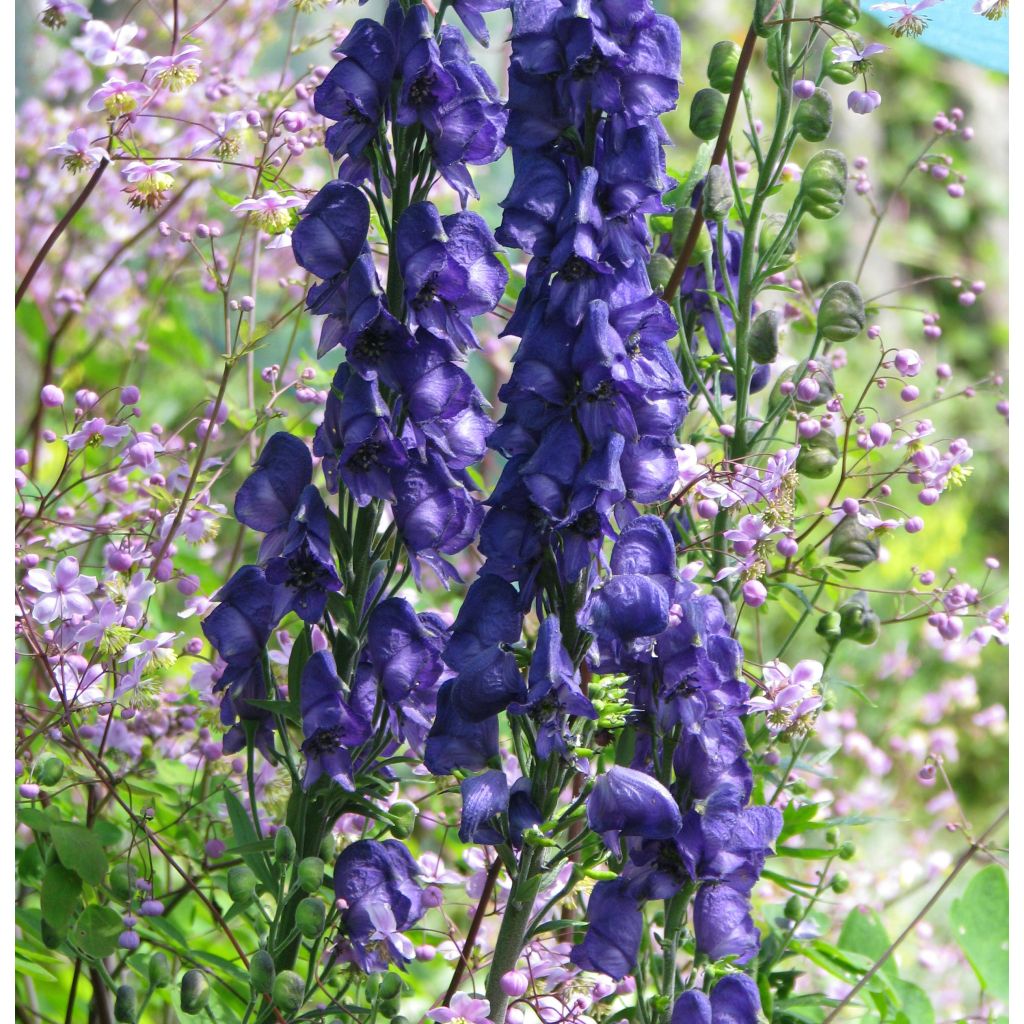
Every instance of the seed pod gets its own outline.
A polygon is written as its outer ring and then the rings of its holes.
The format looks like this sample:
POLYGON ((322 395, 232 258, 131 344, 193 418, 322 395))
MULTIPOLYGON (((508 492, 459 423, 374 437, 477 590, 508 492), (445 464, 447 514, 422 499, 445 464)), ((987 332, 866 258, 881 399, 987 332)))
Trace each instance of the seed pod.
POLYGON ((856 517, 846 516, 835 527, 829 541, 829 553, 849 565, 858 568, 862 568, 877 560, 879 552, 879 542, 872 532, 858 522, 856 517))
POLYGON ((160 951, 152 955, 148 962, 148 977, 150 985, 154 988, 161 988, 167 986, 171 979, 171 970, 169 961, 166 955, 160 951))
POLYGON ((821 336, 830 342, 846 342, 859 335, 866 325, 866 317, 863 300, 859 289, 856 284, 848 281, 841 281, 835 283, 828 288, 823 296, 818 309, 818 330, 821 336))
POLYGON ((856 81, 857 74, 854 70, 851 62, 836 61, 834 51, 839 42, 833 41, 826 44, 822 52, 821 73, 837 84, 846 85, 856 81))
POLYGON ((379 991, 379 995, 381 999, 385 999, 392 1000, 399 996, 402 990, 402 982, 400 976, 394 972, 388 972, 382 976, 379 991))
MULTIPOLYGON (((769 214, 764 219, 759 238, 759 247, 762 252, 766 252, 772 248, 785 225, 786 217, 781 214, 769 214)), ((796 242, 792 233, 786 243, 775 255, 776 262, 768 270, 773 273, 786 269, 794 262, 796 250, 796 242)))
POLYGON ((763 364, 772 363, 778 355, 779 350, 778 337, 779 313, 775 310, 763 310, 754 320, 750 326, 748 333, 747 342, 748 351, 755 362, 763 364))
POLYGON ((692 99, 689 120, 689 127, 692 134, 701 139, 709 141, 717 138, 723 122, 726 106, 726 98, 715 89, 705 88, 698 91, 692 99))
POLYGON ((654 253, 650 258, 647 269, 652 290, 659 293, 664 291, 674 269, 674 262, 662 253, 654 253))
POLYGON ((856 24, 860 17, 860 7, 859 0, 823 0, 821 10, 821 19, 826 23, 840 29, 850 29, 856 24))
POLYGON ((311 896, 303 899, 299 904, 296 910, 296 926, 302 935, 310 939, 317 938, 323 931, 326 915, 326 906, 320 898, 311 896))
POLYGON ((292 832, 288 826, 282 826, 276 833, 274 839, 274 852, 275 860, 279 863, 285 864, 289 863, 294 859, 296 851, 296 842, 292 832))
POLYGON ((801 181, 800 197, 806 212, 816 219, 823 220, 830 219, 838 214, 844 204, 847 186, 847 164, 843 154, 835 150, 824 150, 815 154, 805 167, 801 181))
POLYGON ((741 49, 736 43, 730 40, 723 40, 715 44, 711 50, 707 67, 707 77, 711 87, 727 95, 731 90, 738 66, 741 49))
POLYGON ((334 860, 337 849, 337 843, 333 834, 328 834, 321 843, 319 853, 321 859, 326 863, 330 863, 334 860))
POLYGON ((249 967, 250 986, 254 992, 264 995, 269 995, 272 991, 276 975, 276 971, 273 959, 270 953, 264 949, 259 949, 250 958, 249 967))
POLYGON ((838 828, 832 827, 825 831, 824 836, 825 840, 830 846, 834 846, 838 844, 840 834, 838 828))
POLYGON ((839 608, 842 635, 845 639, 849 639, 866 646, 876 643, 880 633, 880 619, 871 608, 867 596, 864 592, 858 592, 839 608))
POLYGON ((132 985, 120 985, 116 990, 113 1011, 115 1021, 119 1024, 135 1024, 137 1016, 136 993, 132 985))
POLYGON ((705 179, 702 195, 702 208, 705 219, 710 222, 720 222, 727 217, 732 207, 734 199, 728 171, 720 165, 710 167, 705 179))
POLYGON ((755 0, 753 21, 755 32, 760 38, 767 38, 778 31, 778 25, 768 24, 781 19, 782 4, 777 0, 755 0))
POLYGON ((300 862, 297 868, 297 876, 300 887, 306 892, 311 894, 318 892, 323 883, 325 865, 323 860, 318 857, 307 857, 300 862))
POLYGON ((210 988, 204 972, 198 969, 189 969, 182 977, 180 988, 180 1006, 183 1013, 192 1015, 199 1014, 208 1004, 210 996, 210 988))
POLYGON ((272 999, 274 1006, 286 1013, 293 1013, 300 1009, 304 1001, 305 991, 305 986, 302 978, 295 971, 286 970, 279 973, 274 982, 272 990, 272 999))
POLYGON ((847 861, 853 858, 856 853, 856 845, 851 841, 844 841, 838 849, 838 855, 841 860, 847 861))
POLYGON ((138 870, 129 862, 121 862, 112 867, 108 876, 109 885, 114 895, 123 900, 130 898, 133 894, 135 883, 138 877, 138 870))
POLYGON ((793 121, 794 129, 806 140, 812 142, 820 142, 827 138, 831 130, 833 118, 833 111, 831 98, 825 90, 818 87, 811 96, 798 104, 793 121))
POLYGON ((51 755, 40 762, 35 772, 36 781, 42 786, 49 787, 56 785, 64 775, 64 764, 60 759, 51 755))
POLYGON ((257 881, 255 874, 245 865, 239 865, 229 869, 227 877, 227 886, 229 895, 234 902, 244 906, 252 902, 255 896, 257 881))
POLYGON ((839 461, 839 452, 836 436, 830 431, 824 428, 811 438, 802 440, 795 465, 798 473, 811 479, 823 479, 830 475, 839 461))
POLYGON ((820 618, 816 626, 816 633, 831 642, 837 641, 842 637, 841 622, 839 612, 833 611, 827 613, 820 618))

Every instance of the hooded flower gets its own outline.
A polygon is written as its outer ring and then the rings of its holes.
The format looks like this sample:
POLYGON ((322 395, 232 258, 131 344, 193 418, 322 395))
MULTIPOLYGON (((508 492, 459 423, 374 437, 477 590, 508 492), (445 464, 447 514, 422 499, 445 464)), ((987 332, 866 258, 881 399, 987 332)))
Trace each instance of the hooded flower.
POLYGON ((738 964, 747 963, 756 953, 759 947, 760 937, 751 917, 748 898, 742 893, 723 882, 700 886, 694 901, 693 920, 697 952, 705 954, 713 962, 728 956, 735 956, 738 964))
POLYGON ((573 948, 570 957, 572 963, 585 970, 606 974, 617 981, 634 971, 644 928, 644 923, 640 903, 629 891, 628 883, 622 879, 598 882, 591 894, 587 909, 588 929, 582 942, 573 948))
POLYGON ((499 732, 497 715, 478 721, 472 721, 462 715, 452 698, 452 692, 456 682, 452 679, 444 682, 438 692, 436 714, 425 743, 424 764, 434 776, 450 775, 457 769, 476 771, 486 768, 490 761, 497 759, 499 752, 498 740, 499 732))
POLYGON ((658 780, 642 772, 616 765, 599 777, 587 801, 587 817, 590 828, 601 835, 609 849, 616 850, 620 836, 660 839, 675 836, 682 824, 682 816, 675 798, 658 780))
POLYGON ((681 995, 673 1007, 670 1024, 756 1024, 761 1018, 761 1003, 757 985, 749 975, 736 973, 727 975, 719 980, 711 992, 710 998, 699 989, 690 989, 681 995))

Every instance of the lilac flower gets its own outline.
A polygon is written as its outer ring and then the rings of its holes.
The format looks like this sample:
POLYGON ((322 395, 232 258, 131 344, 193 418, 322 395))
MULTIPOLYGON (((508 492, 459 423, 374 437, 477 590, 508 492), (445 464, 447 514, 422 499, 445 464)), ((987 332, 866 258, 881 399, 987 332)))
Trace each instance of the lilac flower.
POLYGON ((187 44, 171 55, 151 58, 146 65, 146 72, 153 75, 173 93, 181 93, 198 79, 201 60, 195 55, 201 52, 198 46, 187 44))
POLYGON ((891 32, 898 38, 906 36, 916 37, 922 33, 928 20, 920 16, 920 12, 933 6, 941 0, 918 0, 912 3, 902 2, 886 2, 873 4, 872 9, 887 13, 896 13, 898 17, 889 26, 891 32))
POLYGON ((822 678, 823 666, 819 662, 808 659, 801 660, 792 668, 777 659, 763 668, 763 693, 750 699, 746 706, 751 713, 764 712, 766 725, 773 735, 790 728, 803 721, 821 705, 821 695, 814 690, 822 678))
MULTIPOLYGON (((453 997, 449 1006, 444 1006, 428 1011, 426 1017, 441 1024, 492 1024, 488 1016, 490 1009, 489 1002, 485 999, 479 999, 462 992, 457 992, 453 997)), ((457 10, 459 0, 455 0, 457 10)), ((473 0, 463 0, 464 4, 473 0)))
POLYGON ((93 92, 86 105, 86 109, 92 111, 106 110, 109 116, 122 116, 132 111, 151 94, 151 90, 141 82, 127 82, 124 78, 115 75, 107 79, 100 88, 93 92))
POLYGON ((117 447, 125 438, 131 435, 131 428, 125 425, 107 424, 106 420, 100 417, 96 417, 85 421, 77 431, 64 436, 64 440, 67 444, 69 451, 76 451, 84 448, 88 445, 100 445, 107 448, 117 447))
POLYGON ((848 96, 847 104, 849 109, 854 112, 860 114, 869 114, 875 110, 881 103, 881 96, 877 91, 873 90, 861 91, 857 90, 853 90, 848 96))
POLYGON ((876 43, 869 43, 861 49, 856 45, 845 45, 835 47, 832 52, 833 58, 836 62, 845 63, 852 63, 858 72, 864 68, 865 64, 870 58, 888 50, 886 46, 876 43))
POLYGON ((129 205, 139 209, 143 208, 152 209, 158 208, 165 200, 169 191, 174 185, 173 171, 181 165, 177 161, 160 159, 147 161, 136 160, 129 162, 121 172, 129 184, 124 190, 129 196, 129 205))
POLYGON ((107 157, 106 151, 102 147, 90 145, 89 133, 83 129, 74 129, 69 133, 65 142, 58 146, 49 147, 47 152, 54 152, 63 154, 63 164, 66 168, 74 173, 86 168, 96 165, 107 157))
POLYGON ((102 683, 107 671, 101 664, 89 665, 86 659, 77 655, 71 655, 50 663, 54 684, 49 693, 49 698, 53 701, 69 707, 79 707, 100 703, 107 699, 102 683))
POLYGON ((56 30, 63 28, 66 24, 68 16, 87 19, 91 16, 89 10, 74 0, 47 0, 41 15, 42 22, 49 28, 56 30))
POLYGON ((71 45, 82 53, 85 59, 94 66, 105 67, 120 65, 135 65, 147 63, 148 57, 145 52, 129 45, 138 33, 138 26, 132 23, 125 23, 115 30, 101 20, 90 20, 84 25, 81 35, 73 39, 71 45))
POLYGON ((343 941, 350 949, 353 960, 366 972, 387 971, 391 963, 402 966, 412 958, 412 948, 403 933, 418 921, 424 911, 421 889, 415 880, 420 870, 404 845, 392 838, 383 842, 364 839, 348 845, 338 856, 334 873, 334 887, 337 898, 344 903, 341 918, 343 941))
POLYGON ((669 838, 678 832, 683 821, 676 799, 658 780, 642 772, 616 765, 598 778, 587 800, 587 817, 590 828, 601 835, 609 849, 616 850, 620 836, 654 839, 669 838))
POLYGON ((53 574, 39 567, 28 570, 24 578, 24 583, 39 593, 32 606, 32 616, 37 622, 45 624, 55 620, 88 615, 94 610, 92 600, 87 596, 97 589, 96 577, 80 575, 78 560, 72 556, 67 556, 59 561, 53 574))
POLYGON ((302 750, 307 762, 302 784, 307 791, 323 776, 350 791, 354 789, 351 749, 365 742, 371 734, 370 724, 351 709, 342 697, 341 684, 336 672, 332 655, 325 650, 312 653, 303 670, 301 684, 301 708, 303 736, 302 750))
POLYGON ((291 215, 288 210, 305 205, 305 200, 298 196, 283 197, 273 190, 268 190, 259 196, 243 200, 232 207, 232 212, 247 213, 258 228, 270 234, 281 234, 291 223, 291 215))

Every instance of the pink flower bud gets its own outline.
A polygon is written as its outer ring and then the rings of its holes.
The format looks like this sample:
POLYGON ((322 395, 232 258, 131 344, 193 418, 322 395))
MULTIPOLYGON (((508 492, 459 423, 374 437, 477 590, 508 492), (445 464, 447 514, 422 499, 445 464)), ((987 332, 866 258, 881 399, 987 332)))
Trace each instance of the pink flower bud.
POLYGON ((764 604, 767 596, 767 591, 764 585, 758 580, 748 580, 742 584, 741 591, 742 597, 745 603, 749 606, 755 608, 759 607, 764 604))
POLYGON ((55 385, 49 384, 43 386, 40 392, 40 399, 43 406, 49 408, 55 408, 63 405, 65 398, 63 391, 55 385))
POLYGON ((873 444, 877 447, 883 447, 888 444, 892 436, 892 428, 886 423, 881 421, 872 425, 868 433, 873 444))
POLYGON ((520 998, 525 994, 529 987, 529 979, 525 972, 517 970, 512 970, 503 974, 500 980, 500 984, 503 992, 508 996, 512 998, 520 998))

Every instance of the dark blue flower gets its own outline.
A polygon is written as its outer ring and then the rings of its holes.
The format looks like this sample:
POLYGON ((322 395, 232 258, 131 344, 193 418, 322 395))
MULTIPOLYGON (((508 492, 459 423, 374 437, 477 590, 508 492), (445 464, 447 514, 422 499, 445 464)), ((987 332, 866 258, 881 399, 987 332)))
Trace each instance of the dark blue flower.
POLYGON ((746 760, 746 738, 741 721, 735 716, 704 720, 695 731, 683 730, 673 758, 674 773, 690 799, 705 799, 721 784, 730 783, 738 787, 744 800, 748 799, 752 788, 752 771, 746 760))
POLYGON ((584 970, 606 974, 618 981, 634 970, 644 929, 644 921, 640 903, 629 891, 628 883, 621 879, 597 882, 591 894, 587 909, 588 928, 584 940, 573 948, 570 955, 571 962, 584 970))
POLYGON ((265 445, 249 477, 243 483, 235 496, 234 511, 237 521, 265 535, 260 547, 260 557, 264 560, 279 554, 285 543, 293 514, 303 492, 312 479, 312 458, 306 445, 294 435, 283 431, 273 434, 265 445))
POLYGON ((288 610, 295 611, 306 623, 315 623, 323 617, 329 592, 338 592, 342 588, 333 558, 327 509, 316 487, 310 484, 302 491, 279 554, 269 560, 266 566, 266 578, 269 583, 283 587, 289 594, 288 610))
POLYGON ((675 798, 658 780, 642 772, 616 765, 598 778, 587 800, 587 817, 590 828, 601 835, 610 849, 617 849, 619 836, 659 839, 670 838, 680 831, 682 816, 675 798))
POLYGON ((710 998, 698 989, 690 989, 682 994, 673 1007, 670 1024, 756 1024, 761 1018, 761 1003, 757 985, 749 975, 734 973, 721 978, 713 988, 710 998))
POLYGON ((300 704, 304 741, 301 747, 307 762, 302 784, 304 789, 309 789, 323 776, 349 790, 353 789, 351 749, 365 742, 371 734, 370 724, 351 709, 342 697, 342 686, 335 669, 333 658, 326 650, 312 653, 302 672, 300 704))
POLYGON ((495 769, 463 780, 460 787, 462 808, 459 836, 461 842, 495 845, 505 841, 500 828, 495 827, 494 819, 507 811, 509 800, 509 787, 504 771, 495 769))
POLYGON ((397 124, 406 126, 418 123, 431 123, 437 111, 456 96, 457 84, 441 63, 439 47, 433 31, 432 17, 423 4, 415 4, 406 11, 399 37, 399 58, 401 89, 394 119, 397 124))
POLYGON ((376 136, 395 71, 397 56, 395 42, 388 28, 370 19, 359 19, 336 52, 341 59, 314 92, 314 104, 316 111, 327 119, 338 122, 327 129, 326 147, 335 156, 359 157, 376 136))
POLYGON ((527 151, 514 154, 514 179, 508 195, 500 204, 504 212, 501 224, 494 234, 501 244, 541 257, 549 256, 556 238, 555 227, 570 195, 570 185, 563 162, 546 154, 527 151))
POLYGON ((693 912, 693 923, 698 954, 704 954, 713 962, 732 955, 736 963, 745 964, 756 954, 760 943, 760 936, 751 916, 748 897, 724 882, 701 885, 695 897, 693 912))
POLYGON ((453 0, 452 7, 467 29, 481 45, 488 46, 490 40, 486 24, 482 16, 485 13, 506 9, 510 6, 510 0, 453 0))
POLYGON ((450 775, 457 769, 477 771, 487 767, 488 763, 499 756, 498 739, 499 732, 497 715, 480 721, 471 721, 462 715, 451 699, 455 680, 445 681, 438 692, 436 714, 425 744, 423 763, 434 776, 450 775))
POLYGON ((401 934, 417 922, 424 912, 422 890, 416 880, 419 868, 404 845, 392 838, 381 842, 364 838, 349 845, 338 856, 334 871, 334 888, 336 897, 344 902, 341 918, 342 933, 350 945, 353 958, 365 972, 387 971, 392 962, 402 968, 413 956, 411 943, 401 934))

